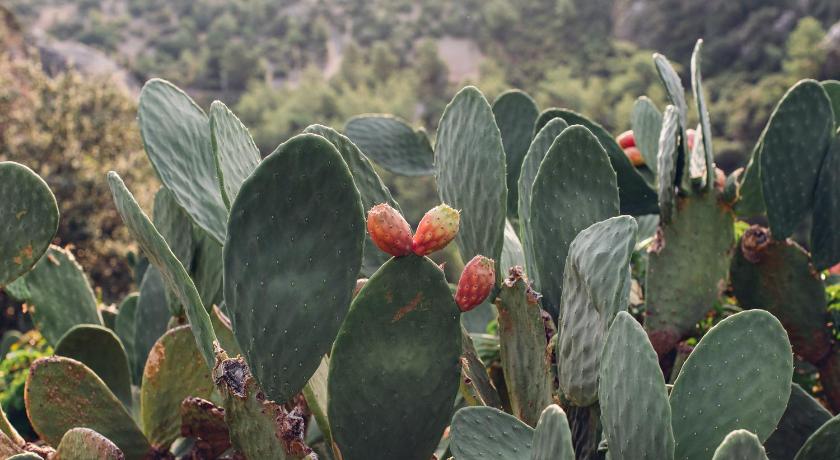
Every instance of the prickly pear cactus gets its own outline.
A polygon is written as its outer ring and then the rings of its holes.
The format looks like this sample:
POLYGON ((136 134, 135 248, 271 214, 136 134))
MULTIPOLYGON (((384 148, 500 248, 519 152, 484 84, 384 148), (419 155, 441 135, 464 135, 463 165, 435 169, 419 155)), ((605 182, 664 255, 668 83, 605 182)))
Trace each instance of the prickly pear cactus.
POLYGON ((53 457, 54 460, 121 460, 125 459, 123 452, 112 442, 100 434, 93 430, 86 428, 80 427, 69 430, 62 438, 53 457))
POLYGON ((573 126, 564 130, 556 139, 543 160, 532 189, 530 222, 536 266, 540 279, 544 307, 556 318, 560 312, 565 262, 569 246, 577 234, 594 223, 616 215, 619 211, 619 195, 614 171, 604 150, 596 137, 584 126, 573 126))
POLYGON ((330 358, 329 385, 329 419, 333 437, 344 459, 406 459, 429 460, 451 416, 451 410, 459 385, 459 358, 461 351, 461 336, 458 310, 440 268, 426 257, 410 256, 391 259, 370 278, 356 297, 335 341, 330 358))
POLYGON ((601 352, 607 332, 616 314, 626 309, 629 303, 630 283, 630 258, 635 248, 637 225, 631 216, 619 216, 593 224, 578 234, 570 246, 564 274, 564 285, 557 346, 557 364, 560 388, 563 394, 577 406, 588 406, 598 401, 598 377, 601 352))
POLYGON ((376 163, 392 173, 408 176, 426 176, 434 174, 434 155, 429 139, 423 129, 415 130, 405 121, 392 115, 376 114, 368 114, 354 117, 349 120, 344 129, 345 135, 349 138, 369 157, 376 163))
POLYGON ((675 459, 708 459, 728 433, 737 429, 745 429, 756 434, 762 442, 767 439, 776 427, 787 405, 793 370, 792 350, 785 331, 780 322, 768 312, 761 310, 749 310, 728 317, 709 330, 685 362, 671 392, 670 399, 675 440, 675 459))
POLYGON ((126 407, 130 408, 132 404, 131 389, 131 377, 127 354, 121 342, 114 332, 102 326, 94 325, 77 325, 68 331, 58 342, 55 348, 55 355, 71 358, 83 363, 99 376, 126 407))
POLYGON ((501 460, 516 460, 531 458, 534 433, 533 429, 516 418, 495 408, 487 407, 466 407, 457 411, 453 417, 450 429, 451 442, 450 447, 453 454, 458 460, 483 460, 489 458, 495 458, 501 460))
MULTIPOLYGON (((505 154, 500 133, 495 121, 491 107, 482 94, 477 88, 469 86, 460 91, 447 106, 440 120, 435 151, 435 175, 441 200, 461 212, 460 230, 455 239, 463 261, 467 261, 480 253, 498 262, 502 251, 507 201, 507 191, 505 171, 505 154)), ((497 281, 501 281, 501 275, 497 269, 497 281)))
POLYGON ((810 261, 809 255, 798 245, 790 240, 778 241, 773 239, 768 229, 758 226, 752 226, 743 235, 731 265, 730 274, 733 291, 741 307, 748 308, 763 308, 775 315, 785 327, 796 354, 812 363, 818 363, 830 352, 832 344, 831 332, 827 325, 825 290, 823 283, 810 261))
POLYGON ((828 421, 813 434, 808 439, 796 456, 794 460, 812 460, 836 458, 840 455, 840 443, 836 442, 840 434, 840 415, 837 415, 828 421))
POLYGON ((531 460, 573 460, 575 457, 571 439, 571 434, 568 421, 565 412, 557 404, 551 404, 543 410, 536 427, 533 440, 531 460))
POLYGON ((31 269, 46 251, 58 228, 59 211, 54 196, 45 182, 36 174, 28 168, 20 164, 12 162, 0 162, 0 194, 3 198, 0 208, 0 219, 3 237, 0 241, 0 287, 13 281, 31 269))
POLYGON ((641 96, 635 101, 631 118, 631 124, 636 143, 645 161, 645 164, 652 172, 657 173, 657 158, 659 137, 662 125, 662 115, 651 100, 645 96, 641 96))
POLYGON ((361 265, 365 226, 360 198, 347 165, 332 144, 322 137, 312 134, 303 134, 290 139, 265 159, 243 184, 232 206, 224 252, 225 301, 231 316, 232 328, 256 381, 270 399, 279 403, 286 402, 300 391, 317 368, 323 355, 328 351, 346 313, 361 265))
POLYGON ((518 183, 523 160, 528 150, 533 137, 533 126, 539 114, 539 110, 534 100, 525 92, 518 90, 509 90, 499 95, 493 103, 492 110, 498 127, 500 131, 506 157, 506 168, 508 196, 508 216, 515 219, 518 214, 518 183))
POLYGON ((109 439, 123 451, 128 459, 143 459, 151 447, 127 410, 101 380, 88 368, 81 363, 70 358, 58 357, 40 358, 32 365, 25 387, 25 397, 27 413, 33 427, 40 438, 52 445, 59 445, 63 436, 71 429, 77 427, 85 427, 94 430, 109 439))
MULTIPOLYGON (((840 130, 838 130, 825 157, 817 180, 814 201, 813 223, 811 229, 811 245, 814 266, 819 270, 823 270, 840 262, 840 209, 840 187, 835 186, 840 182, 840 130)), ((836 109, 840 112, 840 106, 836 109)), ((835 116, 840 117, 836 112, 835 116)))
POLYGON ((609 330, 601 356, 599 387, 599 401, 604 432, 611 458, 655 458, 665 460, 674 458, 674 434, 671 424, 672 416, 667 391, 657 357, 641 325, 628 313, 623 311, 618 313, 609 330))
POLYGON ((712 460, 735 460, 746 459, 757 460, 768 459, 765 450, 757 436, 746 430, 740 429, 733 431, 727 435, 715 451, 712 460))
POLYGON ((764 443, 767 454, 772 460, 793 460, 796 454, 811 435, 831 418, 831 414, 824 407, 797 384, 793 384, 787 407, 776 429, 764 443))
POLYGON ((221 101, 214 101, 210 107, 209 123, 213 153, 218 175, 222 197, 228 209, 235 198, 243 182, 254 170, 260 162, 260 153, 256 146, 247 129, 236 116, 221 101))

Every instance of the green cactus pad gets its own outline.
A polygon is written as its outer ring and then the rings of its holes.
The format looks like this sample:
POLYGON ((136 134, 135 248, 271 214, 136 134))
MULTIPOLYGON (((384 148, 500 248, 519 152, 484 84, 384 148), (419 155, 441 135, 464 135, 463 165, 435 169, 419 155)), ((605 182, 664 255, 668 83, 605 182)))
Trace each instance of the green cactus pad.
POLYGON ((795 353, 809 362, 816 363, 823 359, 830 351, 832 346, 831 330, 826 325, 829 320, 826 309, 825 289, 819 275, 811 265, 809 255, 800 246, 789 240, 783 242, 772 240, 766 230, 753 227, 743 236, 732 260, 730 274, 733 292, 742 308, 762 308, 776 316, 783 324, 789 336, 795 353), (757 237, 762 242, 759 248, 755 248, 757 237))
POLYGON ((536 126, 539 131, 551 119, 559 117, 564 119, 569 125, 581 125, 587 128, 596 138, 608 155, 610 163, 617 176, 617 182, 620 195, 621 213, 632 215, 654 214, 658 212, 656 200, 656 193, 648 184, 636 168, 632 164, 616 141, 609 132, 600 125, 580 114, 569 110, 556 108, 543 111, 538 120, 536 126))
POLYGON ((623 311, 618 313, 609 330, 601 356, 599 388, 599 401, 604 432, 611 458, 652 458, 665 460, 674 458, 674 436, 671 425, 671 411, 664 379, 660 369, 657 356, 642 327, 629 313, 623 311))
POLYGON ((155 344, 151 350, 145 366, 140 396, 141 421, 143 429, 152 445, 167 448, 180 434, 181 421, 180 416, 180 409, 182 401, 189 396, 209 399, 214 387, 210 371, 205 365, 201 355, 198 350, 189 326, 182 326, 166 332, 155 344))
POLYGON ((823 270, 840 262, 840 208, 840 158, 840 130, 834 138, 823 162, 814 192, 814 202, 813 223, 811 229, 811 243, 813 262, 817 270, 823 270))
POLYGON ((826 93, 829 97, 832 103, 832 107, 835 121, 835 128, 840 128, 840 81, 834 80, 821 81, 821 84, 826 93))
POLYGON ((253 140, 248 130, 226 105, 219 101, 214 101, 210 107, 209 121, 212 147, 223 199, 228 208, 236 197, 243 182, 254 170, 261 160, 260 153, 253 140))
POLYGON ((486 367, 479 357, 472 338, 466 328, 461 327, 462 344, 461 367, 462 372, 461 393, 466 392, 465 399, 469 401, 470 405, 481 405, 495 407, 501 409, 502 407, 501 399, 487 372, 486 367))
POLYGON ((130 414, 99 377, 83 364, 70 358, 60 357, 40 358, 32 364, 25 386, 25 398, 27 414, 36 432, 43 440, 52 445, 58 445, 65 433, 75 427, 85 427, 96 431, 109 439, 123 451, 128 459, 143 459, 150 448, 148 441, 132 419, 130 414))
POLYGON ((657 160, 658 180, 658 202, 660 213, 660 222, 664 224, 671 222, 676 206, 676 198, 675 183, 677 179, 678 145, 678 133, 679 129, 677 109, 672 105, 666 107, 662 123, 658 146, 657 160))
MULTIPOLYGON (((355 185, 361 198, 363 210, 367 211, 377 204, 386 203, 401 212, 399 205, 376 173, 372 164, 357 147, 346 137, 340 134, 331 128, 320 125, 310 125, 303 132, 320 135, 329 141, 337 150, 349 167, 355 185)), ((377 248, 368 235, 365 241, 363 264, 361 273, 365 276, 370 276, 391 257, 377 248)))
POLYGON ((45 255, 24 278, 30 295, 27 299, 35 326, 51 344, 57 344, 61 337, 74 326, 81 324, 102 324, 97 308, 96 298, 84 272, 70 251, 56 246, 51 246, 45 255))
POLYGON ((516 418, 495 408, 487 407, 467 407, 457 411, 452 419, 450 431, 451 440, 450 447, 453 454, 458 460, 485 460, 489 459, 508 460, 519 460, 531 458, 534 430, 516 418))
POLYGON ((575 455, 572 443, 569 425, 565 412, 557 404, 552 404, 545 408, 540 417, 534 433, 531 460, 575 460, 575 455))
POLYGON ((803 80, 796 84, 785 94, 773 112, 762 136, 762 148, 759 155, 761 187, 770 227, 775 238, 781 239, 789 237, 813 206, 814 200, 813 192, 817 182, 818 172, 833 137, 834 123, 831 102, 820 84, 813 80, 803 80))
POLYGON ((123 460, 125 457, 123 453, 115 444, 105 437, 93 430, 79 427, 71 429, 64 434, 57 448, 54 460, 123 460))
MULTIPOLYGON (((699 39, 696 43, 691 60, 692 89, 697 109, 698 116, 700 123, 697 133, 702 140, 702 146, 705 157, 706 173, 706 189, 711 190, 714 186, 715 176, 711 126, 708 110, 703 92, 701 69, 702 51, 703 40, 699 39)), ((696 142, 695 148, 700 148, 700 142, 696 142)))
MULTIPOLYGON (((462 259, 466 261, 480 254, 499 261, 502 250, 507 198, 506 180, 504 147, 491 108, 481 92, 474 87, 468 86, 458 92, 445 109, 439 125, 435 153, 435 173, 441 201, 461 211, 460 230, 455 239, 462 259)), ((501 279, 501 274, 497 272, 497 281, 501 279)))
POLYGON ((518 237, 516 231, 510 221, 506 219, 505 226, 503 247, 499 266, 498 267, 503 270, 516 266, 524 267, 526 263, 523 246, 518 237))
POLYGON ((759 158, 762 147, 762 143, 764 132, 751 152, 751 157, 739 179, 740 184, 737 191, 739 199, 735 204, 734 208, 738 217, 746 219, 746 218, 763 214, 766 212, 762 190, 760 174, 759 158))
POLYGON ((31 452, 24 452, 9 456, 6 460, 44 460, 41 456, 31 452))
POLYGON ((321 358, 329 349, 346 313, 361 265, 365 227, 361 201, 348 167, 331 143, 322 137, 312 134, 303 134, 290 139, 265 159, 245 182, 232 206, 224 257, 225 300, 230 314, 234 333, 255 378, 270 400, 285 403, 301 390, 319 365, 321 358))
POLYGON ((55 354, 77 360, 84 364, 97 374, 126 407, 131 407, 132 402, 131 391, 131 377, 127 354, 117 335, 105 327, 96 325, 77 325, 69 330, 58 342, 55 348, 55 354))
POLYGON ((810 436, 831 418, 831 414, 816 400, 794 382, 787 407, 776 429, 764 444, 768 457, 772 460, 793 460, 796 454, 810 436))
POLYGON ((109 185, 118 211, 132 236, 137 242, 149 260, 160 272, 167 287, 175 294, 184 308, 199 349, 208 367, 213 367, 215 360, 213 343, 216 339, 208 314, 194 285, 187 272, 126 187, 119 175, 113 171, 108 174, 109 185))
POLYGON ((138 376, 142 376, 145 365, 149 352, 160 337, 166 332, 171 316, 166 306, 167 302, 166 291, 163 279, 159 270, 152 265, 146 271, 140 286, 140 292, 135 313, 134 326, 133 360, 135 364, 134 371, 138 376))
POLYGON ((552 390, 553 380, 550 357, 546 352, 546 333, 537 296, 519 269, 511 268, 508 276, 503 282, 497 303, 501 361, 510 402, 513 414, 530 426, 536 426, 543 409, 552 403, 552 390))
POLYGON ((153 214, 153 223, 181 263, 187 268, 192 262, 194 250, 193 233, 193 224, 189 217, 176 201, 173 194, 166 187, 161 187, 155 196, 153 214))
POLYGON ((194 227, 194 240, 196 244, 192 269, 192 276, 197 290, 204 305, 208 308, 222 303, 223 291, 223 247, 205 232, 198 227, 194 227))
POLYGON ((764 448, 756 435, 746 430, 739 429, 733 431, 726 436, 723 441, 717 448, 711 460, 766 460, 767 456, 764 448))
POLYGON ((761 441, 766 440, 776 427, 787 405, 793 370, 792 351, 784 328, 770 313, 760 310, 750 310, 728 317, 709 330, 685 362, 671 392, 670 398, 674 436, 676 441, 675 459, 707 459, 730 431, 738 429, 746 429, 756 434, 761 441))
POLYGON ((502 93, 493 101, 492 110, 501 135, 506 158, 508 216, 514 217, 518 216, 518 183, 523 160, 533 139, 533 126, 539 114, 539 110, 533 99, 523 91, 517 90, 510 90, 502 93))
MULTIPOLYGON (((17 458, 22 458, 29 460, 33 457, 27 457, 28 452, 24 454, 20 446, 25 442, 21 439, 19 443, 11 440, 4 434, 0 432, 0 456, 6 459, 17 458)), ((41 460, 41 457, 36 455, 34 460, 41 460)))
POLYGON ((231 356, 237 356, 242 354, 241 350, 234 336, 229 318, 224 314, 220 308, 214 306, 211 314, 211 322, 216 333, 219 342, 223 349, 231 356))
POLYGON ((213 151, 208 117, 189 96, 169 82, 159 79, 150 79, 141 90, 138 112, 140 132, 146 152, 160 180, 173 194, 179 205, 190 215, 197 225, 205 230, 220 243, 224 241, 227 210, 221 192, 213 151))
POLYGON ((644 324, 657 353, 661 355, 671 350, 683 335, 702 319, 718 297, 727 274, 734 236, 733 217, 729 209, 719 204, 713 192, 709 192, 687 198, 679 198, 677 205, 678 211, 670 224, 661 226, 649 252, 645 292, 647 309, 644 324))
POLYGON ((577 406, 588 406, 598 401, 598 377, 601 352, 610 325, 618 312, 627 309, 631 281, 629 264, 636 242, 637 223, 631 216, 619 216, 593 224, 579 233, 570 245, 565 265, 563 292, 557 344, 557 364, 560 390, 577 406))
POLYGON ((569 246, 577 234, 594 223, 619 214, 619 194, 617 189, 615 173, 602 146, 591 132, 583 126, 572 126, 563 131, 556 139, 543 160, 532 189, 530 225, 532 229, 532 240, 537 271, 540 277, 540 291, 544 295, 543 304, 553 317, 558 316, 562 294, 564 268, 569 246))
POLYGON ((527 273, 538 289, 540 285, 536 265, 533 245, 531 241, 530 212, 532 187, 542 161, 557 137, 569 126, 562 118, 553 118, 547 122, 543 128, 538 132, 530 145, 522 164, 518 185, 518 197, 519 203, 518 207, 520 227, 520 233, 525 254, 527 273))
POLYGON ((12 424, 3 410, 0 406, 0 435, 4 435, 12 444, 17 445, 23 445, 25 441, 18 432, 14 425, 12 424))
POLYGON ((224 352, 220 352, 218 361, 213 370, 213 381, 217 382, 217 387, 224 403, 224 416, 233 447, 248 459, 271 459, 284 460, 288 458, 281 436, 288 433, 281 431, 282 422, 286 413, 284 408, 266 399, 264 394, 258 386, 243 358, 228 359, 224 352))
POLYGON ((429 460, 448 422, 459 384, 459 358, 461 351, 461 336, 458 310, 441 269, 428 258, 411 256, 393 258, 371 277, 356 297, 336 339, 331 355, 329 378, 329 418, 333 436, 345 460, 366 459, 408 459, 429 460))
POLYGON ((655 67, 662 83, 669 101, 676 109, 679 138, 682 141, 677 145, 678 149, 676 159, 676 182, 677 186, 686 191, 690 190, 689 163, 690 157, 686 141, 687 137, 686 133, 686 129, 688 125, 687 116, 687 105, 685 97, 685 92, 680 78, 666 57, 656 52, 653 57, 655 67))
POLYGON ((808 438, 806 442, 797 454, 794 460, 812 460, 835 459, 840 457, 840 442, 837 441, 840 439, 840 415, 837 415, 828 421, 808 438))
POLYGON ((139 385, 141 375, 135 371, 135 366, 142 367, 136 363, 135 345, 134 347, 136 331, 135 321, 139 295, 133 292, 124 298, 119 307, 114 330, 123 345, 127 355, 132 375, 132 382, 139 385))
POLYGON ((631 124, 636 144, 636 146, 640 151, 647 167, 656 174, 657 171, 657 160, 659 136, 661 131, 662 121, 662 115, 651 100, 646 96, 641 96, 635 101, 631 117, 631 124))
POLYGON ((327 445, 332 445, 332 436, 328 416, 328 392, 329 356, 323 356, 317 369, 303 389, 303 394, 306 400, 307 404, 315 419, 323 435, 327 445))
POLYGON ((350 119, 345 126, 345 134, 370 158, 376 163, 392 173, 408 176, 426 176, 434 173, 434 154, 428 138, 424 130, 415 130, 405 121, 392 115, 378 114, 368 114, 356 116, 350 119))
POLYGON ((27 167, 13 162, 0 162, 0 194, 3 198, 0 208, 0 226, 3 237, 0 241, 0 287, 10 283, 31 269, 48 248, 57 231, 58 225, 59 213, 55 198, 44 180, 27 167))

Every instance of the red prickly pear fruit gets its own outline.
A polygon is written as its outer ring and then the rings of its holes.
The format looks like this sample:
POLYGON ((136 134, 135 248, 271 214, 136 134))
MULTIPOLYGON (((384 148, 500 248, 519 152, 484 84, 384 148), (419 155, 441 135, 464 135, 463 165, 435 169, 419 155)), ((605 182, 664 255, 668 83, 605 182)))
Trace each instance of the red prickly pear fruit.
POLYGON ((624 149, 625 154, 634 166, 641 166, 645 164, 645 162, 640 150, 636 146, 632 146, 624 149))
POLYGON ((369 210, 367 218, 367 227, 371 238, 375 245, 383 251, 393 256, 398 257, 407 255, 411 253, 412 241, 412 235, 410 226, 400 213, 396 209, 384 203, 376 205, 369 210))
POLYGON ((445 204, 441 204, 428 211, 421 220, 418 226, 412 242, 412 249, 414 253, 420 256, 424 256, 444 248, 454 239, 459 229, 460 219, 460 215, 458 211, 445 204))
POLYGON ((687 129, 686 132, 686 138, 688 150, 690 153, 693 149, 696 136, 696 131, 693 129, 687 129))
POLYGON ((840 263, 837 264, 829 268, 829 273, 833 275, 840 275, 840 263))
POLYGON ((617 138, 618 143, 622 149, 626 149, 630 147, 634 147, 636 146, 634 134, 632 130, 628 130, 620 134, 617 138))
POLYGON ((459 280, 455 296, 456 303, 462 312, 467 312, 482 303, 492 290, 495 284, 495 279, 494 260, 481 255, 477 255, 467 263, 463 271, 459 280))

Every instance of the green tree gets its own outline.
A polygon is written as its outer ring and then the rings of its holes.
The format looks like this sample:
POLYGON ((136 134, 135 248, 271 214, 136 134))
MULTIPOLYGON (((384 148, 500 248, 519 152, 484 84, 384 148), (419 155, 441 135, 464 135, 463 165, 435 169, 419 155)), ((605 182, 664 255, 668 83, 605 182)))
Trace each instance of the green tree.
POLYGON ((804 17, 798 22, 796 27, 787 39, 786 48, 786 58, 782 65, 784 70, 789 76, 800 78, 818 78, 821 69, 825 61, 827 52, 820 44, 825 36, 825 31, 819 21, 812 17, 804 17))

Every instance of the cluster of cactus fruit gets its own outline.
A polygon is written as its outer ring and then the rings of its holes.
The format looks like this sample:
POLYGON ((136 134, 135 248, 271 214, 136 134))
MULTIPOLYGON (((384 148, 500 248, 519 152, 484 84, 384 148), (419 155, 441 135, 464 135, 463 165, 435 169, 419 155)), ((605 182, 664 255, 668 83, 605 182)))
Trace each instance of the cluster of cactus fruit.
POLYGON ((262 159, 246 128, 222 103, 213 102, 208 115, 172 84, 152 79, 140 92, 139 121, 146 152, 162 184, 150 220, 115 171, 108 176, 116 207, 147 262, 136 265, 140 292, 125 299, 114 316, 99 308, 89 284, 68 249, 52 246, 59 217, 54 197, 38 175, 17 163, 0 163, 0 284, 8 295, 26 302, 37 328, 55 348, 55 355, 33 363, 25 387, 27 416, 41 441, 26 442, 4 416, 0 417, 0 454, 14 458, 89 459, 197 458, 470 459, 823 459, 840 457, 840 420, 793 381, 794 365, 817 369, 823 398, 835 414, 840 408, 840 350, 828 322, 823 271, 840 261, 840 82, 799 81, 778 103, 746 167, 726 177, 715 167, 709 118, 702 89, 699 41, 690 66, 696 129, 688 128, 689 110, 681 80, 663 55, 653 56, 670 104, 661 113, 647 97, 637 99, 631 131, 615 138, 599 125, 574 111, 552 108, 542 111, 521 90, 502 93, 491 106, 475 87, 461 89, 443 112, 433 144, 424 132, 388 115, 363 115, 349 120, 343 132, 313 124, 262 159), (372 163, 398 175, 435 177, 441 204, 426 213, 414 233, 372 163), (733 313, 709 329, 693 348, 684 342, 726 292, 737 301, 733 313), (455 287, 428 256, 453 241, 466 265, 455 287), (754 224, 736 241, 736 217, 769 223, 769 229, 754 224))

